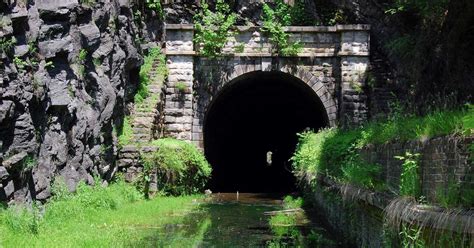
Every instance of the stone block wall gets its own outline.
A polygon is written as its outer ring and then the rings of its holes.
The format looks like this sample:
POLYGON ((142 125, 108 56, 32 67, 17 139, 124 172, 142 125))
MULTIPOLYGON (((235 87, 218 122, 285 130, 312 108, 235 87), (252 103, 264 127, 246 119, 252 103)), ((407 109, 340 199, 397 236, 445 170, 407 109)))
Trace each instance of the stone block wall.
POLYGON ((470 153, 468 149, 468 145, 473 143, 474 137, 470 137, 466 138, 454 136, 445 136, 422 141, 396 142, 380 145, 368 147, 362 150, 361 155, 368 163, 377 163, 383 166, 384 179, 389 187, 396 192, 398 191, 403 162, 393 156, 405 155, 405 152, 417 153, 421 154, 419 164, 421 169, 420 174, 422 181, 422 193, 430 200, 435 200, 437 191, 446 189, 450 182, 458 182, 464 187, 474 188, 474 172, 472 166, 472 160, 470 160, 470 153))

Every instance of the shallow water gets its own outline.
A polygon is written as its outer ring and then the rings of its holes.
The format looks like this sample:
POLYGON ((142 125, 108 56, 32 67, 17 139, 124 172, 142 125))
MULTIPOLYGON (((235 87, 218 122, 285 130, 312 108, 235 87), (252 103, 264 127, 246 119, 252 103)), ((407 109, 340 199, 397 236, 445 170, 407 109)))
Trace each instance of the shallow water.
POLYGON ((168 247, 340 247, 334 239, 316 220, 309 218, 305 211, 296 211, 297 221, 295 225, 270 227, 269 222, 272 212, 282 210, 282 195, 240 193, 237 197, 236 193, 214 194, 213 195, 196 203, 200 205, 197 211, 188 213, 184 216, 176 216, 178 221, 173 221, 153 231, 139 246, 168 247))

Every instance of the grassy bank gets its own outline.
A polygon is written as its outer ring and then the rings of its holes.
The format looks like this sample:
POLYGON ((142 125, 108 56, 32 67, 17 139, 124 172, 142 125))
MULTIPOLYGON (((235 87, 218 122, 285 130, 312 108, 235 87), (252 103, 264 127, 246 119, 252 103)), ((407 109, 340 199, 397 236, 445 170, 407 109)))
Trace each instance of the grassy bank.
MULTIPOLYGON (((360 157, 359 152, 364 146, 382 144, 395 141, 425 140, 431 138, 446 135, 472 135, 474 128, 474 107, 471 105, 464 109, 457 111, 438 111, 422 117, 412 116, 395 115, 387 120, 371 122, 359 128, 346 130, 334 128, 321 130, 317 132, 307 132, 299 134, 300 138, 295 154, 292 158, 294 175, 305 185, 314 184, 315 179, 318 174, 328 176, 340 181, 376 190, 385 190, 385 183, 380 179, 381 166, 377 164, 369 164, 360 157)), ((405 158, 403 163, 409 165, 410 158, 405 158)))
MULTIPOLYGON (((139 192, 132 186, 119 182, 105 188, 98 186, 93 187, 84 185, 78 187, 77 193, 70 194, 60 186, 55 188, 55 195, 50 202, 41 207, 36 206, 28 209, 24 207, 11 207, 0 211, 0 247, 111 247, 142 246, 162 228, 167 224, 180 224, 188 213, 199 206, 193 201, 201 196, 160 197, 150 200, 144 200, 139 192)), ((194 240, 189 238, 180 240, 176 245, 193 245, 194 240)))

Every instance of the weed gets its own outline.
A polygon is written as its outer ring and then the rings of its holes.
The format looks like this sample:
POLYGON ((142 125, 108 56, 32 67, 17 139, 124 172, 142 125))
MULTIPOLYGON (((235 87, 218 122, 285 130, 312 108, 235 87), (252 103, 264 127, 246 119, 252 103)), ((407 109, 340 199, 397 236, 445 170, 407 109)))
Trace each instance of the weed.
POLYGON ((202 153, 193 145, 186 142, 169 138, 152 141, 151 145, 155 146, 159 148, 156 152, 141 154, 141 159, 143 163, 145 172, 144 179, 147 181, 152 173, 157 173, 158 181, 158 189, 165 193, 173 195, 186 194, 191 194, 201 192, 204 188, 211 174, 212 169, 202 153))
POLYGON ((421 189, 419 171, 419 167, 418 163, 420 154, 407 152, 402 156, 394 156, 396 158, 403 161, 402 166, 402 172, 400 178, 399 194, 403 196, 412 196, 417 197, 421 196, 421 189))
POLYGON ((74 86, 72 84, 68 84, 67 86, 68 94, 71 98, 74 98, 76 93, 75 92, 74 86))
POLYGON ((23 172, 30 171, 37 165, 37 160, 34 156, 30 154, 31 155, 26 156, 22 162, 22 170, 23 172))
POLYGON ((176 88, 180 93, 184 93, 187 89, 188 88, 186 84, 187 83, 181 82, 177 82, 175 86, 176 88))
POLYGON ((302 197, 293 198, 292 196, 288 195, 289 196, 285 196, 283 200, 284 208, 287 209, 291 209, 300 208, 302 207, 304 202, 302 197))
POLYGON ((161 1, 159 0, 146 0, 146 6, 151 10, 155 11, 155 13, 161 18, 159 19, 163 19, 164 15, 164 13, 163 9, 161 5, 161 1))
POLYGON ((81 49, 79 52, 77 60, 77 63, 79 67, 79 74, 81 78, 84 78, 85 72, 85 64, 88 53, 85 49, 81 49))
POLYGON ((422 248, 427 247, 423 239, 422 238, 422 229, 420 228, 416 228, 413 226, 409 226, 403 223, 401 232, 399 234, 402 240, 401 244, 403 248, 422 248))
POLYGON ((270 42, 272 43, 276 52, 280 53, 284 56, 292 56, 297 54, 302 50, 302 46, 300 42, 290 42, 290 35, 284 31, 284 26, 287 26, 291 24, 291 20, 290 7, 281 0, 277 0, 275 9, 271 8, 268 4, 263 4, 263 24, 262 31, 268 34, 270 42))
POLYGON ((27 70, 26 69, 29 65, 30 64, 26 61, 17 56, 14 57, 14 62, 16 66, 19 70, 23 72, 27 70))
POLYGON ((196 33, 195 34, 194 40, 199 46, 199 51, 202 56, 211 57, 215 57, 219 55, 224 47, 229 37, 233 36, 233 32, 231 30, 235 23, 237 18, 236 14, 231 12, 229 5, 222 0, 217 0, 216 3, 215 11, 210 10, 207 3, 202 3, 202 10, 194 16, 196 33))
POLYGON ((96 2, 96 0, 80 0, 80 3, 88 6, 93 6, 96 2))
POLYGON ((16 39, 13 37, 7 38, 5 37, 1 37, 0 40, 0 51, 1 53, 10 54, 10 53, 12 49, 16 43, 16 39))
POLYGON ((131 117, 127 116, 125 118, 124 116, 123 122, 121 128, 119 128, 118 137, 118 142, 121 147, 125 146, 131 143, 133 138, 133 130, 131 124, 132 122, 131 117))
POLYGON ((234 52, 237 53, 243 53, 245 48, 245 44, 243 43, 239 43, 235 45, 234 48, 234 52))
POLYGON ((93 60, 93 64, 97 67, 101 66, 102 64, 102 62, 100 58, 94 58, 93 60))
POLYGON ((34 205, 30 208, 28 208, 18 205, 8 208, 3 214, 3 222, 11 231, 18 232, 26 234, 37 234, 39 230, 40 221, 41 219, 39 209, 34 205))

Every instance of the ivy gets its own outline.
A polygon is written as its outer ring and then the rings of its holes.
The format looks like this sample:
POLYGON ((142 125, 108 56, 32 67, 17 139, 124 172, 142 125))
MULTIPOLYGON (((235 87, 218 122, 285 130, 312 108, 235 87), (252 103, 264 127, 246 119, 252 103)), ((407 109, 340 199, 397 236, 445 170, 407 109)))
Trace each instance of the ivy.
POLYGON ((269 40, 273 44, 274 50, 284 56, 292 56, 298 54, 302 49, 302 45, 299 41, 295 42, 290 42, 290 34, 284 31, 284 26, 288 26, 292 24, 291 10, 290 6, 286 4, 281 0, 277 0, 275 3, 275 8, 271 8, 268 4, 263 4, 263 26, 262 30, 270 37, 269 40))
POLYGON ((215 11, 211 11, 207 3, 203 3, 201 11, 194 16, 196 34, 194 40, 198 45, 200 54, 207 57, 216 57, 221 53, 229 37, 231 37, 235 34, 232 30, 237 18, 236 14, 231 12, 229 5, 222 0, 217 0, 216 4, 215 11))

